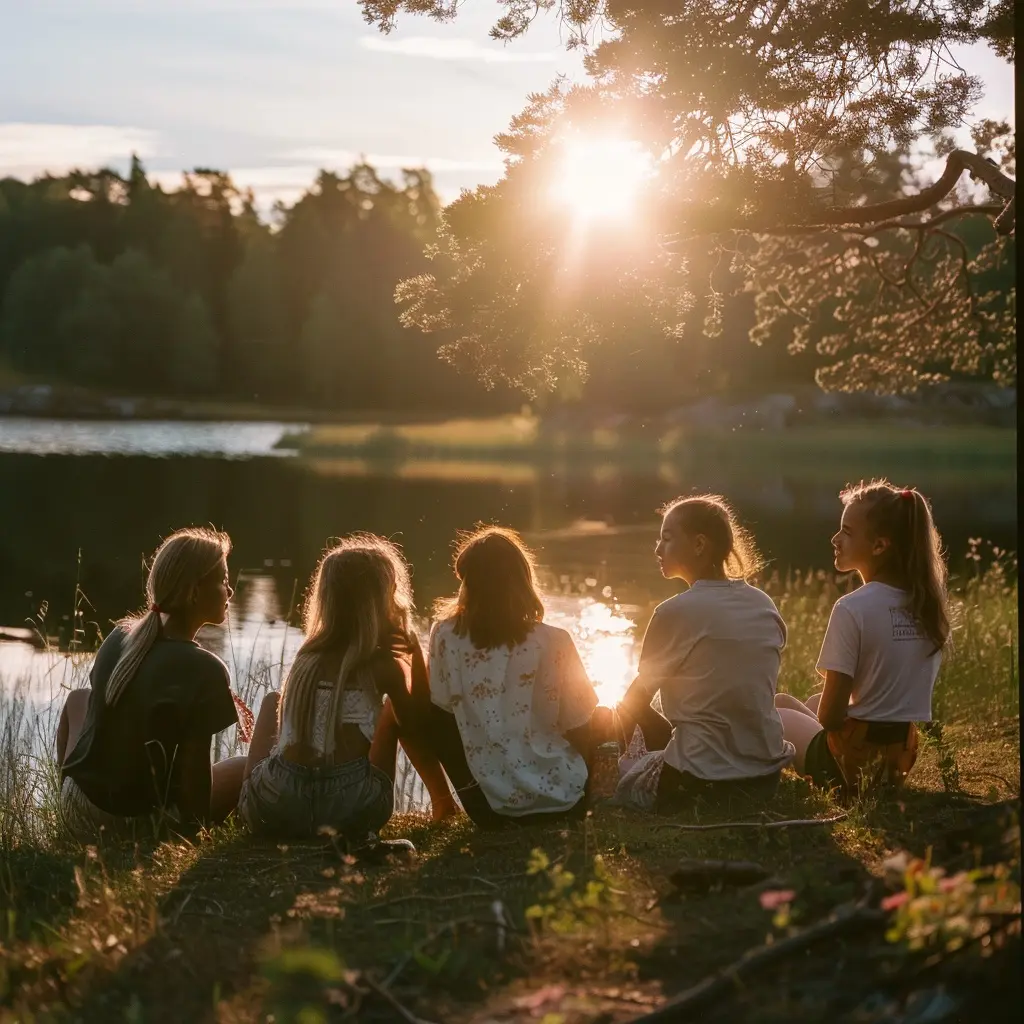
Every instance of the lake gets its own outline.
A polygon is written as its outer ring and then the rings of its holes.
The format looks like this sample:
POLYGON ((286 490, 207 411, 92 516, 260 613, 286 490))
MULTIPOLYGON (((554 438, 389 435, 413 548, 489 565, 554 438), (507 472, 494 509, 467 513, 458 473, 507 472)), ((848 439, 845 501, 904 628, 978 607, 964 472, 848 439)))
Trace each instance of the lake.
MULTIPOLYGON (((624 460, 541 468, 523 463, 439 461, 378 465, 355 459, 307 459, 272 448, 286 428, 274 423, 75 422, 0 418, 0 630, 33 624, 65 646, 76 621, 92 636, 142 600, 143 561, 164 534, 187 524, 212 524, 229 532, 235 545, 230 567, 238 582, 229 631, 210 631, 202 640, 227 658, 241 690, 251 690, 251 676, 275 684, 298 640, 294 612, 326 538, 358 530, 378 532, 400 542, 413 566, 417 603, 424 610, 454 587, 449 561, 456 532, 482 520, 513 526, 536 548, 548 595, 549 617, 573 631, 604 702, 614 700, 630 677, 637 654, 635 640, 655 603, 676 591, 659 576, 652 554, 659 523, 653 509, 677 494, 705 489, 727 495, 777 571, 831 568, 830 543, 840 512, 837 492, 847 480, 859 478, 865 460, 826 459, 815 473, 788 469, 784 457, 724 462, 691 452, 684 471, 672 464, 637 469, 624 460)), ((1013 466, 946 465, 933 460, 905 481, 929 494, 954 565, 962 565, 970 537, 980 537, 1006 548, 1016 548, 1016 478, 1013 466)), ((86 665, 16 643, 0 643, 0 681, 24 680, 40 697, 83 675, 86 665)), ((876 472, 894 472, 882 437, 876 472)))

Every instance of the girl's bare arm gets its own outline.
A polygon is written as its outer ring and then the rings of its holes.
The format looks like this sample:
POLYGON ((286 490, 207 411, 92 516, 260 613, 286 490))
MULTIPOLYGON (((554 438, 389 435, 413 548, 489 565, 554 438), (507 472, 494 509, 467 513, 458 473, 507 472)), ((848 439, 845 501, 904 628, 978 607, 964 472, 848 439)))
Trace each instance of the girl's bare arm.
POLYGON ((825 675, 825 685, 818 705, 817 716, 819 722, 826 730, 833 731, 840 729, 847 717, 849 704, 853 686, 853 680, 851 676, 832 670, 826 670, 825 675))

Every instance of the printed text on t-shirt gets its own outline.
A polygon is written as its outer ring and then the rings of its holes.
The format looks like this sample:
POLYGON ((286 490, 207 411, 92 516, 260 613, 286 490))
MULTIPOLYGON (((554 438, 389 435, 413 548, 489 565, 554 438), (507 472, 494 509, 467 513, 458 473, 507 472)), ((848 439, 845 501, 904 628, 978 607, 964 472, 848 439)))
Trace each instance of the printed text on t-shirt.
POLYGON ((904 607, 889 607, 892 625, 892 639, 898 641, 926 639, 918 622, 910 610, 904 607))

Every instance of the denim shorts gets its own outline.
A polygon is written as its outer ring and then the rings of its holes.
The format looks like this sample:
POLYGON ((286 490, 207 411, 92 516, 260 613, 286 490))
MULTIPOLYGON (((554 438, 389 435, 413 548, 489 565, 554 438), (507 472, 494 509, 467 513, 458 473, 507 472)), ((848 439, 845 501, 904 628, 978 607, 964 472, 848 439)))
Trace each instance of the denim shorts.
POLYGON ((59 817, 64 829, 70 836, 83 843, 96 843, 101 837, 115 841, 150 839, 162 834, 162 825, 173 829, 181 826, 181 816, 175 807, 154 810, 153 814, 137 817, 126 817, 113 814, 94 805, 72 777, 65 777, 61 785, 59 805, 59 817))
POLYGON ((337 834, 347 839, 364 840, 369 833, 377 832, 392 817, 394 806, 394 784, 387 774, 362 757, 338 765, 320 768, 308 767, 285 760, 279 753, 274 753, 255 765, 242 787, 239 800, 239 813, 252 832, 261 835, 298 839, 337 834))

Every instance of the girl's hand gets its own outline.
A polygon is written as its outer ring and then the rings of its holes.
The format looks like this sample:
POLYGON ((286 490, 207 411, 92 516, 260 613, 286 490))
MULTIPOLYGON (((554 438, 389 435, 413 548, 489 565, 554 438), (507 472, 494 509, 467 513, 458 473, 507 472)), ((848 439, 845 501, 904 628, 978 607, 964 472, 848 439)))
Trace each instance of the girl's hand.
POLYGON ((835 731, 841 728, 848 715, 848 709, 853 687, 853 680, 851 676, 832 670, 827 670, 825 674, 825 686, 818 705, 817 717, 820 724, 828 731, 835 731))

